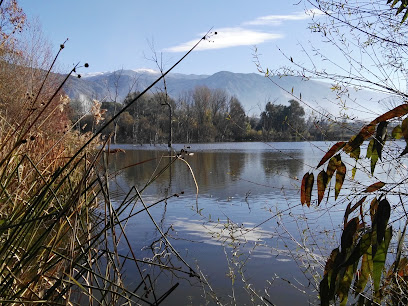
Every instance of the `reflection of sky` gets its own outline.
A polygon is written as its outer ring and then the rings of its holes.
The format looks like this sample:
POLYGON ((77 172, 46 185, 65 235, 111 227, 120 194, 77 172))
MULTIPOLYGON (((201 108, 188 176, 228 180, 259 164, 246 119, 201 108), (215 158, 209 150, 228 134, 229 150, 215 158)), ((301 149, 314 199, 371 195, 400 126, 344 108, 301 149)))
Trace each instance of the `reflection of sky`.
POLYGON ((243 227, 239 227, 232 231, 225 227, 224 224, 227 224, 227 220, 222 220, 218 223, 208 223, 204 225, 203 223, 196 220, 190 220, 186 218, 177 218, 172 224, 180 230, 190 235, 197 237, 199 241, 208 244, 219 245, 232 240, 238 243, 251 242, 260 242, 267 238, 270 238, 271 234, 265 231, 259 230, 253 230, 251 231, 247 230, 255 225, 248 223, 243 225, 243 227))
MULTIPOLYGON (((190 150, 196 154, 186 158, 192 169, 199 188, 198 207, 205 219, 212 215, 212 220, 229 218, 235 223, 258 224, 271 217, 271 221, 264 225, 259 229, 271 231, 275 229, 271 225, 274 221, 273 215, 278 211, 283 211, 282 215, 287 217, 289 213, 302 215, 309 213, 308 224, 301 225, 333 228, 333 216, 326 216, 325 206, 322 204, 319 210, 305 208, 300 206, 300 181, 304 173, 310 170, 309 165, 316 165, 321 157, 321 150, 329 148, 331 144, 321 143, 296 143, 240 143, 192 144, 190 150)), ((176 203, 167 212, 167 216, 174 216, 178 218, 192 214, 187 212, 186 208, 192 212, 196 204, 194 180, 190 171, 184 162, 176 161, 171 168, 171 174, 168 169, 151 185, 143 193, 145 200, 150 203, 171 194, 176 193, 181 194, 180 198, 169 200, 169 203, 176 203)), ((116 169, 122 169, 129 165, 154 158, 155 160, 124 169, 117 177, 116 181, 111 183, 111 190, 115 192, 121 189, 123 194, 134 185, 141 189, 152 176, 163 168, 168 160, 168 151, 152 150, 152 146, 142 146, 143 150, 135 151, 128 150, 136 147, 128 145, 126 154, 120 155, 115 162, 116 169)), ((298 226, 292 217, 286 219, 285 225, 289 230, 299 231, 298 226)), ((334 222, 341 220, 341 215, 334 222)))
MULTIPOLYGON (((214 265, 223 262, 222 267, 214 267, 215 273, 225 276, 225 257, 223 253, 214 251, 231 242, 231 228, 224 228, 227 218, 235 225, 243 224, 242 228, 233 227, 236 242, 241 244, 240 249, 252 255, 254 270, 259 269, 257 278, 266 279, 269 275, 285 266, 285 270, 296 275, 299 268, 294 262, 297 257, 300 262, 311 255, 316 262, 322 262, 331 250, 339 245, 342 222, 345 208, 350 202, 356 203, 361 197, 356 191, 378 180, 398 182, 400 178, 396 172, 396 167, 386 168, 379 161, 377 174, 373 177, 359 170, 353 182, 349 173, 356 162, 343 155, 343 160, 349 172, 339 198, 334 207, 334 178, 331 183, 331 197, 327 198, 317 207, 317 190, 312 195, 312 207, 308 208, 300 205, 300 183, 305 172, 313 171, 316 177, 319 171, 314 168, 332 143, 234 143, 218 144, 192 144, 190 150, 196 154, 185 157, 193 171, 199 187, 198 201, 196 204, 195 184, 189 169, 183 161, 176 161, 170 170, 166 171, 142 193, 147 205, 174 193, 180 194, 168 200, 165 206, 163 202, 150 210, 157 223, 165 229, 172 225, 175 231, 170 233, 175 247, 189 250, 188 255, 204 264, 214 265), (309 247, 306 251, 293 241, 296 240, 309 247), (267 272, 259 266, 263 263, 268 267, 267 272), (207 256, 213 256, 215 260, 210 260, 207 256), (278 261, 283 266, 275 266, 278 261), (253 226, 257 229, 248 232, 253 226), (200 213, 196 211, 197 205, 200 213)), ((112 167, 112 171, 124 168, 129 165, 154 158, 155 160, 124 169, 110 184, 112 192, 117 195, 118 200, 134 185, 141 189, 151 177, 153 173, 158 173, 168 161, 166 148, 159 151, 159 147, 143 146, 140 151, 132 151, 133 146, 124 146, 126 153, 118 153, 112 167)), ((128 223, 129 236, 138 249, 158 239, 158 235, 146 213, 142 213, 128 223)), ((369 165, 369 161, 363 159, 358 162, 360 167, 369 165)), ((384 155, 385 161, 390 155, 386 151, 384 155)), ((178 151, 184 145, 175 145, 178 151)), ((406 158, 398 161, 406 163, 406 158)), ((361 155, 366 155, 363 148, 361 155)), ((139 202, 136 206, 140 209, 139 202)))
MULTIPOLYGON (((204 224, 197 220, 190 220, 186 218, 176 218, 176 220, 171 222, 174 227, 187 236, 193 236, 195 241, 206 244, 215 245, 224 245, 228 246, 231 243, 243 245, 248 243, 252 246, 255 242, 257 246, 252 252, 251 257, 260 258, 270 258, 280 256, 275 260, 285 262, 294 261, 289 250, 285 248, 274 248, 266 244, 267 242, 277 238, 277 233, 258 229, 251 230, 256 224, 250 223, 246 223, 241 226, 225 226, 229 224, 227 220, 221 220, 218 222, 208 223, 204 224)), ((301 257, 307 251, 298 249, 296 252, 296 257, 301 257)), ((319 260, 323 261, 323 258, 317 254, 308 254, 315 257, 319 260)))

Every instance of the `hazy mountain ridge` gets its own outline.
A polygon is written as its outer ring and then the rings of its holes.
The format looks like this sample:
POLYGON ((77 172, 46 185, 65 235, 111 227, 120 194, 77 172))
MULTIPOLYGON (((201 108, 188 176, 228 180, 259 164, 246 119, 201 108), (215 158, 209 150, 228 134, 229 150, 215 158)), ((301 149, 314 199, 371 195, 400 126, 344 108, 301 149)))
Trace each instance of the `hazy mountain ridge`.
MULTIPOLYGON (((166 76, 166 82, 169 95, 177 99, 181 94, 191 91, 197 86, 206 86, 213 89, 219 88, 224 89, 229 95, 237 97, 249 114, 258 114, 263 110, 266 103, 270 101, 280 104, 286 104, 288 100, 294 98, 290 95, 293 87, 293 93, 297 96, 302 95, 302 99, 308 104, 303 106, 308 113, 329 112, 336 115, 341 111, 353 117, 368 118, 376 116, 368 113, 373 112, 379 113, 384 111, 382 104, 387 95, 365 90, 356 91, 350 88, 349 93, 350 97, 345 103, 346 108, 339 107, 340 102, 331 88, 331 84, 315 80, 304 81, 299 77, 289 76, 280 78, 272 77, 273 81, 285 90, 280 88, 262 75, 254 73, 245 74, 222 71, 211 75, 189 75, 177 73, 166 76), (354 99, 358 104, 353 103, 354 99)), ((70 78, 66 85, 65 90, 72 99, 95 99, 122 102, 130 91, 141 91, 155 81, 160 74, 142 69, 136 70, 122 70, 113 72, 99 73, 81 78, 70 78)), ((163 89, 163 82, 161 81, 153 88, 153 92, 163 89)))

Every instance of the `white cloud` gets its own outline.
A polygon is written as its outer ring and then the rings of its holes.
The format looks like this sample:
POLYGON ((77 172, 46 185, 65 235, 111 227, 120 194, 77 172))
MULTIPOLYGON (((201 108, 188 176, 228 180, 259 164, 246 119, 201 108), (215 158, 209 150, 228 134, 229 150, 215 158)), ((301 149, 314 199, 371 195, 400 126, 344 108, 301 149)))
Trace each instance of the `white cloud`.
MULTIPOLYGON (((201 42, 195 50, 203 50, 218 49, 241 46, 251 46, 259 44, 265 42, 277 39, 283 38, 283 35, 279 34, 250 30, 242 28, 222 28, 217 30, 216 29, 216 34, 201 42)), ((165 49, 164 51, 169 52, 184 52, 189 50, 197 43, 198 39, 186 42, 176 46, 165 49)), ((206 34, 200 34, 203 36, 206 34)))
POLYGON ((310 19, 311 16, 321 15, 325 14, 320 11, 321 10, 315 9, 310 9, 310 10, 299 12, 289 15, 273 15, 263 16, 256 19, 252 21, 246 22, 245 21, 244 25, 279 25, 283 23, 281 22, 288 21, 296 21, 301 20, 310 19))

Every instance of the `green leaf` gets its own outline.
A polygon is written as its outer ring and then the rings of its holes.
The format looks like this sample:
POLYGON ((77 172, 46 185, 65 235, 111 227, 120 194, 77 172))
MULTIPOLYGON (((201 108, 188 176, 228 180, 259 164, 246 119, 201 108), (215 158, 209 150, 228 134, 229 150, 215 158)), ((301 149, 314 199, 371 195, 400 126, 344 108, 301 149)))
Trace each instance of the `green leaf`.
POLYGON ((354 180, 356 174, 357 168, 355 165, 352 170, 352 179, 354 180))
POLYGON ((368 250, 371 246, 371 232, 368 232, 362 236, 356 246, 351 253, 349 257, 345 262, 344 265, 347 266, 353 264, 358 264, 359 260, 363 255, 367 253, 368 250))
POLYGON ((347 305, 348 295, 355 271, 357 267, 357 265, 351 265, 346 268, 343 276, 339 283, 339 287, 337 292, 340 300, 340 305, 347 305))
POLYGON ((346 142, 336 142, 338 143, 334 144, 324 156, 319 163, 317 167, 317 168, 324 164, 327 160, 328 160, 341 149, 345 146, 346 142))
POLYGON ((405 7, 402 3, 401 5, 398 9, 396 13, 396 15, 397 15, 402 12, 405 7))
POLYGON ((327 170, 326 172, 328 176, 328 182, 330 181, 333 175, 337 168, 341 163, 341 158, 340 154, 337 155, 331 158, 328 164, 327 170))
POLYGON ((389 203, 386 199, 384 199, 380 201, 376 214, 375 220, 373 225, 377 225, 377 241, 380 245, 383 239, 385 234, 385 230, 387 226, 391 211, 391 207, 389 203))
POLYGON ((363 191, 368 193, 372 192, 377 191, 377 190, 382 188, 385 184, 385 183, 380 181, 378 182, 377 182, 367 187, 367 188, 363 191))
POLYGON ((367 156, 367 158, 371 158, 374 146, 374 139, 371 139, 367 148, 366 158, 367 156))
POLYGON ((407 117, 402 121, 401 128, 402 134, 406 142, 408 143, 408 117, 407 117))
POLYGON ((368 281, 370 274, 370 268, 368 254, 363 254, 360 269, 358 274, 358 278, 356 278, 355 285, 355 296, 356 296, 364 290, 368 281))
POLYGON ((378 155, 377 150, 375 150, 373 149, 371 157, 371 173, 373 176, 375 168, 375 167, 378 160, 378 155))
POLYGON ((342 262, 339 268, 339 282, 337 292, 341 305, 346 305, 348 297, 348 293, 356 270, 358 265, 359 259, 361 257, 360 253, 362 253, 361 248, 361 240, 356 246, 355 241, 358 234, 359 222, 359 218, 355 217, 346 224, 343 232, 341 238, 341 253, 345 261, 342 262))
POLYGON ((320 204, 323 198, 325 190, 328 184, 328 177, 327 173, 323 170, 318 174, 317 180, 318 198, 318 204, 320 204))
POLYGON ((320 301, 321 306, 328 306, 330 305, 330 301, 335 297, 331 297, 329 283, 327 275, 326 277, 325 275, 319 285, 319 291, 320 301))
POLYGON ((407 144, 405 148, 401 154, 399 155, 402 156, 408 153, 408 117, 406 117, 403 121, 401 126, 402 134, 407 144))
POLYGON ((354 241, 355 235, 356 235, 359 223, 359 219, 360 218, 356 217, 352 219, 345 225, 345 227, 341 237, 341 252, 346 254, 348 250, 352 247, 354 241))
POLYGON ((392 137, 396 139, 399 139, 403 137, 402 130, 401 126, 399 125, 395 127, 392 131, 392 137))
POLYGON ((408 17, 408 9, 407 9, 401 21, 402 24, 408 17))
POLYGON ((387 128, 388 122, 386 121, 382 121, 384 122, 380 122, 377 127, 375 139, 375 147, 377 151, 378 156, 380 159, 381 161, 382 157, 382 150, 385 143, 386 138, 387 134, 387 128))
POLYGON ((375 301, 377 302, 381 302, 380 287, 381 277, 383 269, 385 264, 386 258, 388 251, 389 244, 391 240, 392 236, 392 227, 390 227, 386 230, 384 239, 382 242, 378 247, 377 251, 374 257, 373 258, 373 272, 372 277, 374 285, 375 297, 375 301))
POLYGON ((350 157, 354 158, 357 161, 360 157, 360 147, 358 147, 353 151, 349 153, 350 157))
POLYGON ((342 259, 340 255, 339 248, 335 248, 331 253, 325 265, 324 273, 324 277, 320 283, 319 289, 319 293, 321 301, 321 305, 329 305, 330 300, 334 299, 335 286, 337 274, 337 267, 338 263, 342 261, 342 259))
POLYGON ((324 274, 325 277, 327 274, 328 278, 329 284, 331 283, 331 279, 333 270, 334 270, 334 266, 336 258, 339 253, 339 248, 335 248, 331 253, 325 265, 324 274))
POLYGON ((346 172, 346 168, 343 162, 341 162, 340 166, 337 167, 336 175, 335 192, 335 199, 337 199, 344 181, 346 172))

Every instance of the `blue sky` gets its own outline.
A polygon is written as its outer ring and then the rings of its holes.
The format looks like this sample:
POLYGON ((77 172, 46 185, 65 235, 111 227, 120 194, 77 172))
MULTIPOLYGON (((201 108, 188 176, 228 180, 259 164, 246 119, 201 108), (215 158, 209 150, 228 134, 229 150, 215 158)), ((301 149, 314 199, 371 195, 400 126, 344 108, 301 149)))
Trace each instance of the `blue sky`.
POLYGON ((87 72, 111 71, 121 69, 156 68, 155 63, 150 60, 153 55, 151 45, 163 58, 164 68, 168 68, 184 54, 188 47, 210 29, 217 34, 208 41, 203 41, 197 50, 176 68, 174 72, 193 74, 211 74, 223 70, 246 73, 257 72, 252 56, 255 44, 257 46, 263 66, 271 68, 277 68, 285 64, 285 59, 281 54, 278 47, 294 57, 301 57, 299 43, 307 45, 312 35, 307 28, 310 17, 305 14, 303 5, 294 5, 300 1, 227 1, 208 0, 204 1, 178 0, 169 1, 125 0, 112 1, 102 0, 19 0, 20 4, 29 18, 39 18, 44 33, 56 50, 65 39, 70 38, 59 60, 62 68, 68 70, 77 62, 87 62, 91 65, 87 72))

